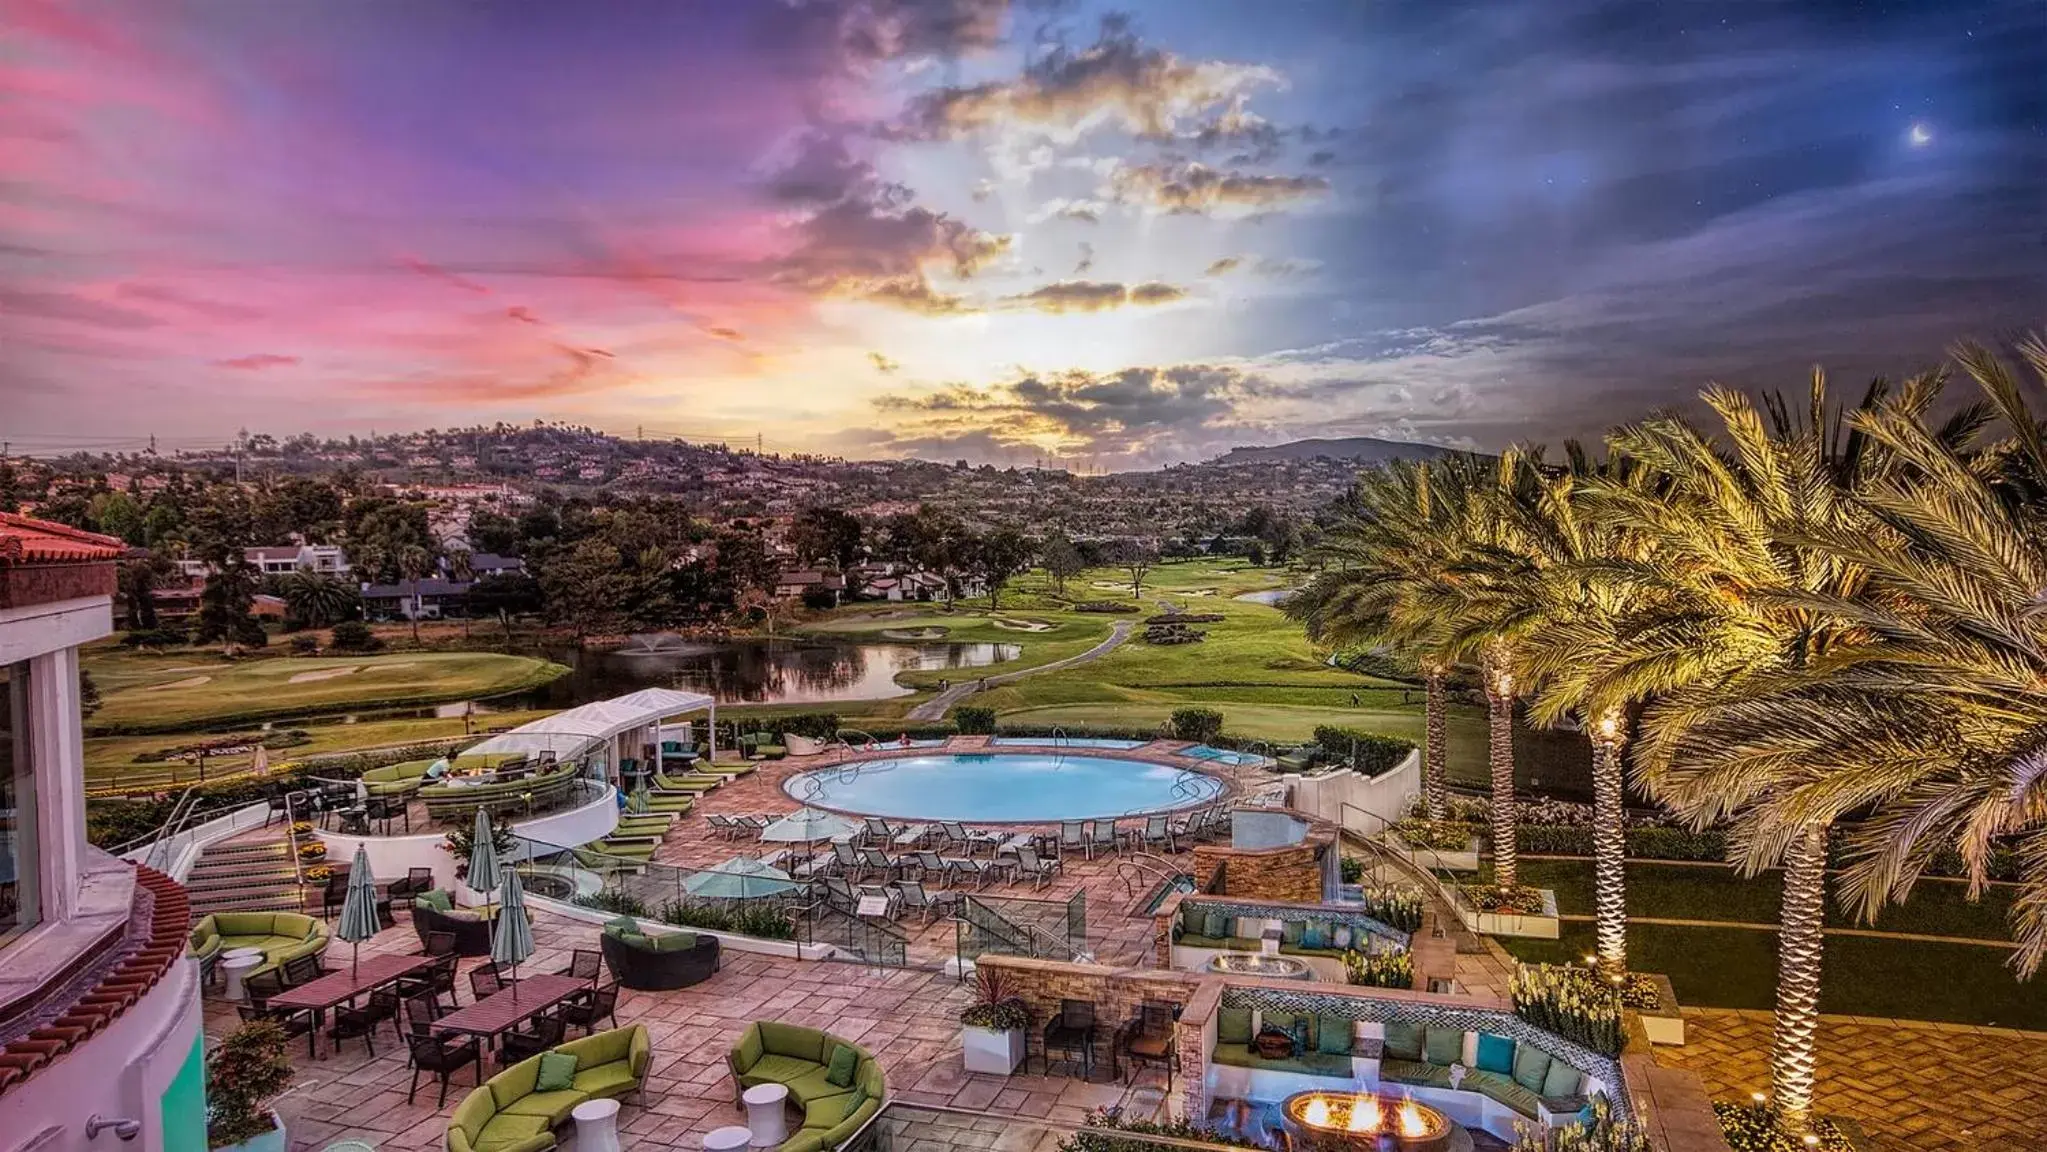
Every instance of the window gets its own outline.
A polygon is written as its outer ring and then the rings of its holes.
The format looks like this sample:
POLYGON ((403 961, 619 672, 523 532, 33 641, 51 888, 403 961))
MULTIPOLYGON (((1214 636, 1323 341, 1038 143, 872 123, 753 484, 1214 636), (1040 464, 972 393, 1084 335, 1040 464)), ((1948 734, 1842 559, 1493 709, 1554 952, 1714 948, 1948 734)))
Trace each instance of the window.
POLYGON ((29 724, 28 663, 0 665, 0 944, 36 923, 39 917, 39 873, 37 847, 37 807, 29 724))

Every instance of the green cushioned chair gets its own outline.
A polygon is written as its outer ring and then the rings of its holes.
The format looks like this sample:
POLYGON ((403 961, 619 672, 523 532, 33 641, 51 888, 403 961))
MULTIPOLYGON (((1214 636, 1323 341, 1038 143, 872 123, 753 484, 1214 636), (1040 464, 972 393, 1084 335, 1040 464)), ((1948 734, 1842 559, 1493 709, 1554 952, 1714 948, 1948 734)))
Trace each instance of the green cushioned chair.
POLYGON ((822 1031, 774 1021, 757 1021, 748 1026, 728 1055, 737 1094, 765 1082, 786 1085, 791 1102, 804 1109, 804 1125, 779 1147, 779 1152, 815 1152, 838 1147, 880 1109, 886 1098, 886 1079, 881 1067, 869 1051, 822 1031), (857 1053, 852 1088, 831 1083, 827 1071, 833 1050, 842 1045, 857 1053))
POLYGON ((393 764, 365 770, 360 777, 369 795, 377 797, 406 794, 423 786, 428 771, 435 761, 431 758, 393 764))
POLYGON ((261 949, 265 955, 264 963, 244 976, 266 973, 293 959, 306 955, 316 955, 324 951, 329 941, 329 928, 318 918, 290 912, 243 912, 225 911, 208 915, 195 924, 192 931, 195 939, 210 930, 218 941, 217 952, 246 947, 261 949))
POLYGON ((570 1089, 545 1092, 537 1091, 541 1057, 537 1055, 510 1066, 469 1093, 451 1115, 444 1140, 445 1152, 539 1152, 556 1144, 552 1129, 568 1120, 575 1105, 594 1098, 613 1098, 641 1090, 652 1059, 646 1028, 639 1024, 594 1034, 550 1050, 576 1056, 576 1071, 570 1089))

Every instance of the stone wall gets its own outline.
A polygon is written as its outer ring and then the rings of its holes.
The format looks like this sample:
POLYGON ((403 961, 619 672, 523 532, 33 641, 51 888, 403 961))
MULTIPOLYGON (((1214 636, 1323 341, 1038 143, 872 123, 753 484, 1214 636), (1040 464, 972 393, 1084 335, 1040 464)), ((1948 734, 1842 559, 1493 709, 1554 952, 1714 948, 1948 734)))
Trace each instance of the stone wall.
POLYGON ((1237 849, 1227 845, 1196 845, 1193 850, 1193 870, 1198 889, 1207 894, 1295 903, 1319 903, 1324 896, 1322 854, 1332 849, 1330 838, 1312 836, 1300 844, 1264 849, 1237 849), (1222 874, 1220 885, 1215 884, 1219 868, 1222 874))
MULTIPOLYGON (((999 973, 1012 994, 1022 997, 1031 1007, 1032 1025, 1028 1032, 1026 1066, 1044 1056, 1043 1037, 1044 1025, 1059 1013, 1063 999, 1092 1002, 1102 1037, 1095 1058, 1106 1069, 1118 1028, 1138 1015, 1139 1007, 1146 1003, 1162 1003, 1184 1008, 1200 988, 1201 978, 1189 973, 1080 964, 986 953, 977 963, 978 968, 999 973)), ((1182 1045, 1181 1056, 1183 1068, 1187 1051, 1182 1045)))

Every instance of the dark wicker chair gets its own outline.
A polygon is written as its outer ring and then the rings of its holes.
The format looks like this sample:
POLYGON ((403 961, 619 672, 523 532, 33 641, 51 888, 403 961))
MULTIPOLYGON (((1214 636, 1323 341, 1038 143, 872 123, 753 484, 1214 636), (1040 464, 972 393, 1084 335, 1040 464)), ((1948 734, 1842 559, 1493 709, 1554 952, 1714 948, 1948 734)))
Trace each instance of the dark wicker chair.
POLYGON ((436 1109, 444 1105, 451 1074, 466 1066, 474 1066, 478 1055, 478 1041, 473 1038, 460 1040, 447 1036, 411 1034, 406 1037, 412 1068, 411 1086, 408 1092, 408 1104, 413 1102, 421 1071, 432 1072, 440 1083, 436 1109))
POLYGON ((490 950, 492 925, 488 920, 456 918, 431 907, 414 905, 412 923, 424 948, 433 933, 447 933, 455 936, 454 954, 469 957, 488 955, 490 950))
POLYGON ((566 1024, 583 1028, 586 1035, 594 1034, 597 1023, 608 1018, 613 1029, 618 1027, 615 1011, 620 985, 614 983, 604 987, 587 990, 562 1004, 558 1011, 560 1019, 566 1024))
POLYGON ((500 1038, 499 1062, 506 1067, 550 1050, 563 1042, 566 1026, 560 1015, 548 1014, 534 1019, 528 1028, 506 1032, 500 1038))
POLYGON ((307 1038, 309 1058, 317 1058, 317 1021, 311 1011, 282 1009, 271 1011, 262 1000, 258 999, 249 1005, 237 1005, 237 1011, 243 1021, 267 1020, 279 1026, 288 1038, 302 1035, 307 1038))
POLYGON ((422 893, 432 889, 436 886, 431 868, 409 868, 407 877, 390 882, 387 893, 394 906, 400 903, 409 908, 413 906, 413 898, 422 893))
POLYGON ((636 947, 607 932, 600 939, 604 960, 618 986, 636 990, 671 990, 690 986, 708 979, 719 970, 720 963, 720 945, 717 937, 707 933, 696 934, 696 943, 691 948, 665 952, 636 947))
POLYGON ((1077 1059, 1081 1066, 1083 1080, 1089 1078, 1093 1070, 1093 1052, 1098 1032, 1095 1007, 1090 1001, 1062 1000, 1061 1012, 1046 1024, 1043 1037, 1045 1074, 1049 1075, 1049 1067, 1055 1055, 1069 1061, 1077 1059))

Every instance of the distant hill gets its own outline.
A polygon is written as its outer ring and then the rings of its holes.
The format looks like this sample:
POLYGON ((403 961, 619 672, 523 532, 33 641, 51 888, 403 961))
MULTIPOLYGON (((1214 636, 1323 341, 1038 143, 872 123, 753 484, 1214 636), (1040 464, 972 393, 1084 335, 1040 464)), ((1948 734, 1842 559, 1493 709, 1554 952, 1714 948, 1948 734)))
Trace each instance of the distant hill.
POLYGON ((1452 454, 1453 450, 1434 445, 1357 437, 1340 439, 1305 439, 1272 446, 1237 447, 1212 462, 1223 465, 1259 463, 1281 460, 1308 460, 1320 457, 1338 460, 1350 460, 1362 463, 1379 463, 1398 459, 1421 460, 1435 459, 1452 454))

